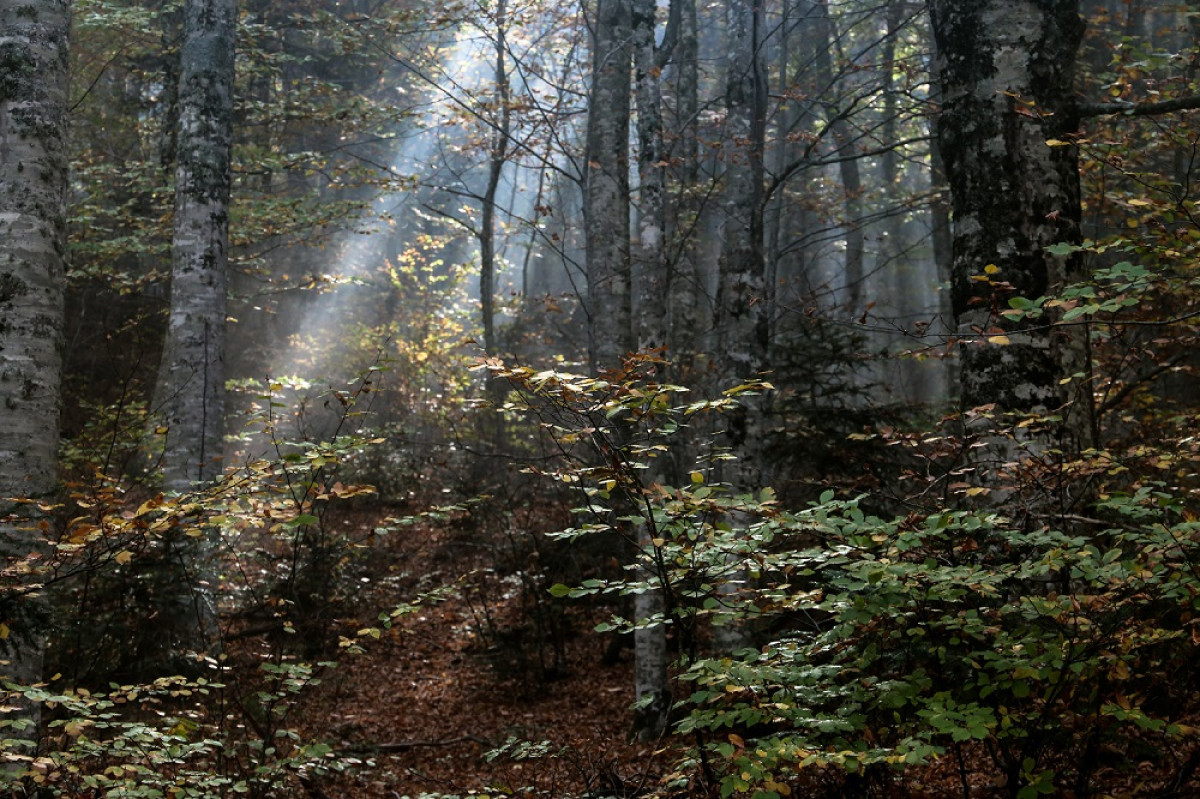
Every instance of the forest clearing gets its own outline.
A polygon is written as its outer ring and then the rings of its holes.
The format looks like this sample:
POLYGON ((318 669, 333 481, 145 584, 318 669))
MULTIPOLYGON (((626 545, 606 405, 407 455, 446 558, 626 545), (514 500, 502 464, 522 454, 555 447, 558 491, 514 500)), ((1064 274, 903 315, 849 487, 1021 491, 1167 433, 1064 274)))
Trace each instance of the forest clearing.
POLYGON ((1200 356, 1200 198, 1200 5, 1192 0, 409 0, 0 0, 0 792, 15 797, 301 797, 305 799, 939 797, 1200 797, 1200 356))

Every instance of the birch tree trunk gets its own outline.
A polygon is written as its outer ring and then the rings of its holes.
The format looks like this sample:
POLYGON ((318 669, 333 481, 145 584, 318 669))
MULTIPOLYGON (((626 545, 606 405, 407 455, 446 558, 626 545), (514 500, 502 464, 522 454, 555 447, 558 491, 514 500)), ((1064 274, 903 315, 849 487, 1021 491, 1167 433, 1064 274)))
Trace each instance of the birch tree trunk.
MULTIPOLYGON (((70 5, 69 0, 0 0, 0 289, 0 497, 44 497, 54 489, 56 478, 64 288, 65 208, 67 165, 65 145, 70 5)), ((8 633, 0 638, 0 678, 26 684, 40 680, 44 646, 36 595, 2 597, 0 619, 8 633)), ((0 524, 0 568, 13 560, 36 556, 46 548, 36 524, 17 519, 0 524)), ((23 734, 36 740, 39 715, 36 708, 20 707, 17 720, 26 724, 23 734)), ((13 506, 5 500, 0 510, 6 520, 35 506, 13 506)))
POLYGON ((232 117, 235 0, 187 0, 179 96, 180 109, 169 325, 154 399, 166 429, 162 465, 162 484, 167 490, 184 491, 197 482, 207 482, 219 474, 224 430, 224 354, 226 309, 232 117))
MULTIPOLYGON (((1050 331, 1044 323, 1010 323, 999 315, 1011 297, 1040 298, 1075 271, 1074 260, 1053 255, 1046 249, 1053 244, 1078 241, 1081 212, 1077 146, 1070 141, 1076 129, 1072 103, 1075 58, 1084 28, 1076 0, 989 0, 967 3, 956 0, 930 0, 931 17, 938 50, 942 97, 937 139, 950 186, 953 216, 952 303, 961 342, 961 399, 965 409, 994 403, 999 412, 1042 413, 1059 409, 1065 401, 1059 380, 1084 368, 1078 337, 1050 331)), ((1074 381, 1077 401, 1066 410, 1068 430, 1090 431, 1090 391, 1085 381, 1074 381)))

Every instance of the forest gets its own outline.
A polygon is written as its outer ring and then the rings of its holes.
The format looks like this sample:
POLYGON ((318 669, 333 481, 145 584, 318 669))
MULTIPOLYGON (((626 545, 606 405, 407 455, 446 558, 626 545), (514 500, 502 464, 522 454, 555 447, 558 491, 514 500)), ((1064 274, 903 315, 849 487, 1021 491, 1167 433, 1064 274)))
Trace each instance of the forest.
POLYGON ((16 797, 299 797, 303 799, 941 797, 1200 797, 1200 270, 1200 0, 0 0, 0 794, 16 797))

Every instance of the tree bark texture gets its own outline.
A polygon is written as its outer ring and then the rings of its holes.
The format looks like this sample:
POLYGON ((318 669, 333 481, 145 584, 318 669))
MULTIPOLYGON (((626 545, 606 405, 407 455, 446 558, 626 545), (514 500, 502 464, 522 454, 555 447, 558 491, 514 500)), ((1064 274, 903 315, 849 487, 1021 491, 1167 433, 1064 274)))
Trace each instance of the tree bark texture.
POLYGON ((662 114, 662 99, 655 45, 656 6, 654 0, 632 0, 632 35, 635 69, 635 90, 637 114, 637 157, 638 179, 637 206, 637 232, 634 260, 636 265, 637 307, 636 342, 639 350, 653 350, 666 344, 666 320, 662 305, 667 283, 667 268, 665 242, 665 204, 666 182, 662 114))
POLYGON ((189 0, 185 7, 185 32, 181 60, 179 133, 169 321, 155 399, 166 429, 162 464, 163 486, 169 490, 184 491, 195 483, 209 481, 219 474, 224 430, 224 351, 225 339, 232 126, 235 0, 189 0))
MULTIPOLYGON (((61 334, 64 318, 65 201, 67 188, 67 158, 65 145, 70 5, 69 0, 0 0, 0 497, 42 497, 53 491, 56 482, 61 362, 61 334)), ((0 677, 27 684, 40 680, 44 641, 38 617, 39 599, 26 597, 0 603, 0 620, 10 631, 0 642, 0 677)), ((25 558, 46 548, 37 526, 27 520, 0 524, 0 567, 10 558, 25 558)), ((30 727, 24 734, 37 738, 37 709, 19 710, 30 727)), ((0 513, 25 513, 5 501, 0 513)))
MULTIPOLYGON (((756 0, 727 0, 726 15, 729 58, 725 84, 726 128, 724 134, 722 216, 716 319, 718 377, 724 390, 741 380, 758 378, 766 368, 768 325, 764 281, 763 198, 765 119, 767 93, 766 70, 763 61, 763 10, 756 0)), ((742 396, 740 405, 725 415, 726 442, 734 459, 728 480, 737 492, 758 490, 766 484, 765 444, 766 424, 763 397, 742 396)), ((748 636, 744 626, 729 618, 714 627, 714 643, 719 651, 732 652, 747 646, 748 636)), ((731 564, 730 572, 717 591, 732 602, 745 575, 742 570, 731 564)))
MULTIPOLYGON (((665 166, 662 115, 662 99, 655 41, 656 7, 654 0, 632 0, 632 39, 634 55, 637 120, 637 234, 633 271, 637 301, 636 344, 640 351, 653 351, 665 346, 667 333, 663 302, 668 281, 665 242, 665 166)), ((668 655, 665 624, 635 629, 634 635, 636 708, 634 726, 640 741, 656 741, 666 728, 670 699, 667 671, 668 655)), ((659 588, 634 594, 634 618, 641 622, 664 614, 664 595, 659 588)), ((642 558, 654 559, 653 531, 644 521, 638 525, 637 542, 642 558)), ((651 460, 647 477, 654 482, 665 482, 666 457, 651 460)), ((642 560, 639 578, 653 583, 661 578, 660 571, 642 560)))
MULTIPOLYGON (((724 133, 722 214, 718 296, 716 315, 717 359, 722 388, 734 385, 733 381, 757 377, 766 367, 768 322, 764 300, 763 199, 765 116, 767 86, 761 46, 762 10, 751 0, 729 0, 727 7, 727 26, 730 56, 726 79, 726 129, 724 133)), ((747 413, 745 408, 730 417, 730 444, 736 454, 746 453, 742 470, 762 468, 756 454, 761 443, 748 427, 761 424, 760 413, 747 413)), ((760 480, 749 478, 737 488, 761 487, 760 480)))
POLYGON ((700 323, 700 250, 699 221, 702 205, 697 188, 700 173, 698 34, 696 0, 671 0, 680 21, 669 74, 674 115, 671 133, 670 159, 675 183, 669 225, 670 250, 675 254, 669 259, 666 291, 667 341, 673 381, 685 384, 692 383, 697 343, 702 327, 700 323))
POLYGON ((629 152, 631 65, 631 0, 597 0, 593 31, 592 87, 587 126, 585 184, 586 253, 588 285, 588 343, 592 370, 620 368, 622 356, 634 348, 631 314, 631 287, 629 152))
POLYGON ((510 89, 506 62, 506 31, 507 25, 505 0, 499 0, 496 9, 494 99, 499 115, 492 133, 487 182, 481 204, 481 218, 478 238, 480 246, 480 293, 484 349, 489 356, 497 355, 495 328, 496 220, 497 201, 496 196, 507 158, 511 123, 510 89))
POLYGON ((950 187, 953 214, 952 305, 961 341, 961 400, 966 409, 992 403, 1005 412, 1045 412, 1063 405, 1059 379, 1072 373, 1069 336, 1049 330, 1044 323, 1010 323, 999 315, 1011 297, 1040 298, 1071 274, 1073 262, 1046 252, 1049 245, 1079 240, 1080 196, 1077 147, 1071 143, 1052 145, 1047 141, 1069 142, 1076 128, 1071 107, 1075 58, 1084 29, 1075 0, 930 0, 931 18, 937 45, 942 107, 938 122, 938 144, 950 187))

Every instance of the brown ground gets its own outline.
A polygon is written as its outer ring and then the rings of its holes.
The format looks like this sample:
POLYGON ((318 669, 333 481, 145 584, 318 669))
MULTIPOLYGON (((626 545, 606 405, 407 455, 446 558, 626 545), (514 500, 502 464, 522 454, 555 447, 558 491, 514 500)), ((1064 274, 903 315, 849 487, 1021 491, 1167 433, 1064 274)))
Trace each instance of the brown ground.
MULTIPOLYGON (((316 787, 328 797, 400 797, 424 792, 459 793, 535 785, 556 795, 567 791, 632 789, 657 780, 668 760, 651 746, 626 743, 633 689, 631 652, 625 651, 615 665, 602 665, 605 638, 587 632, 597 619, 576 618, 573 625, 585 633, 567 640, 567 673, 548 682, 528 674, 510 673, 481 635, 478 608, 457 595, 401 618, 377 640, 361 636, 366 653, 341 656, 339 665, 300 708, 307 734, 368 761, 352 775, 320 780, 316 787), (558 755, 515 762, 510 757, 496 757, 490 764, 484 756, 510 739, 549 743, 549 751, 558 755)), ((457 533, 427 529, 397 534, 390 571, 423 576, 440 569, 439 578, 446 582, 473 565, 455 557, 457 533)), ((515 599, 510 598, 489 609, 495 621, 516 614, 515 599)), ((368 616, 348 623, 345 631, 371 621, 368 616)))
MULTIPOLYGON (((338 753, 364 761, 348 773, 317 778, 305 784, 307 799, 400 799, 424 793, 563 796, 590 793, 601 796, 630 797, 654 791, 681 756, 681 749, 661 750, 627 741, 633 680, 631 651, 623 650, 614 665, 603 665, 607 638, 590 631, 605 612, 576 607, 572 625, 577 634, 566 641, 566 672, 546 681, 498 655, 479 615, 484 601, 493 622, 502 626, 521 617, 519 593, 477 595, 462 589, 455 595, 402 617, 377 640, 359 635, 366 652, 337 656, 340 663, 302 703, 288 723, 301 726, 304 736, 333 745, 338 753), (547 743, 542 756, 524 759, 506 755, 486 757, 509 740, 547 743)), ((344 619, 342 634, 352 637, 381 610, 415 597, 420 591, 455 582, 460 575, 483 568, 495 556, 462 529, 422 527, 399 533, 371 553, 374 590, 368 592, 359 619, 344 619)), ((956 758, 947 757, 925 769, 910 769, 885 788, 878 785, 866 793, 816 773, 804 783, 794 782, 792 796, 891 796, 924 799, 964 796, 963 777, 973 799, 1008 796, 982 748, 975 748, 963 752, 967 775, 961 775, 956 758)), ((1138 772, 1101 770, 1102 796, 1200 796, 1186 791, 1162 793, 1163 764, 1144 763, 1138 772)), ((504 584, 500 575, 490 575, 493 587, 504 584)), ((372 524, 377 518, 362 517, 355 524, 372 524)))

